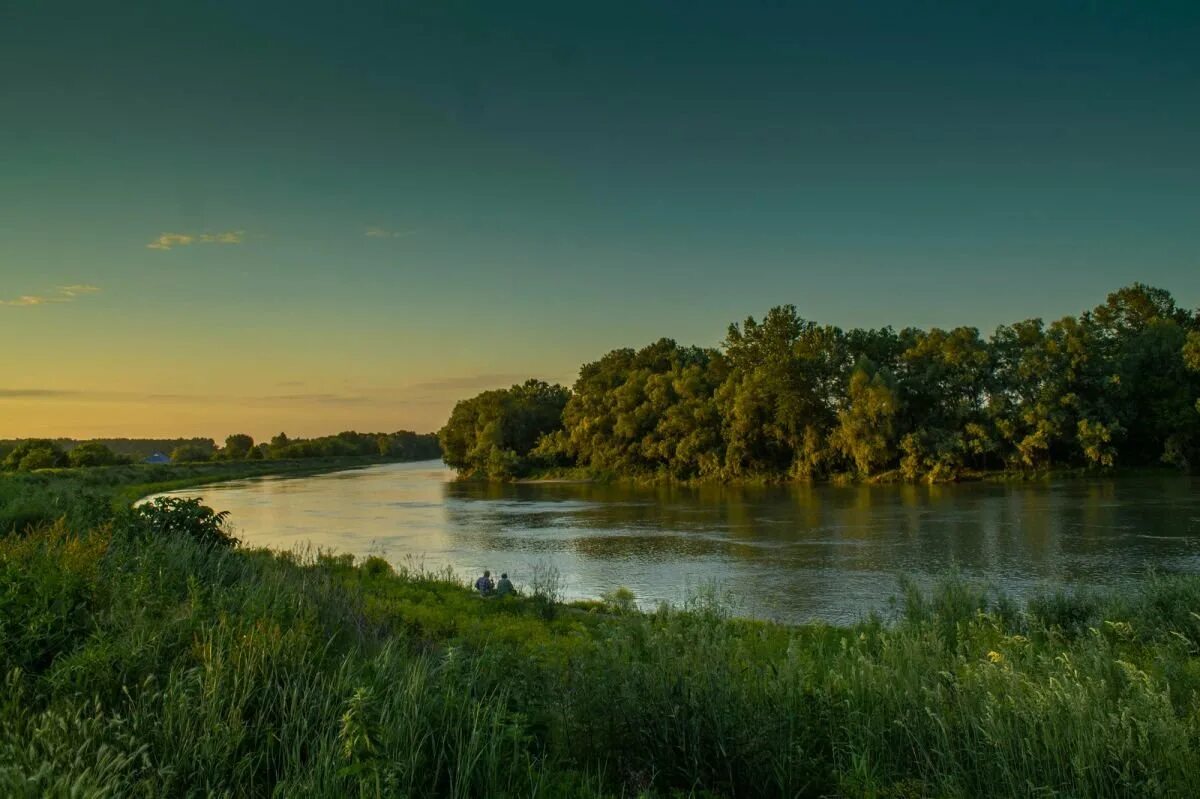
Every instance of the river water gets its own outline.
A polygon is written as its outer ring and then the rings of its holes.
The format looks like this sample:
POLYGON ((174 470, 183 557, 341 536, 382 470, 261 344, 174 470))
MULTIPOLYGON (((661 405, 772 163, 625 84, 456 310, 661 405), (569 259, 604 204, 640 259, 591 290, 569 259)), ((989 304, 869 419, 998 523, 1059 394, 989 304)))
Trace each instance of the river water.
POLYGON ((452 567, 466 578, 487 569, 508 572, 520 589, 536 564, 552 564, 561 573, 567 597, 595 597, 620 585, 630 588, 645 607, 666 599, 676 604, 712 587, 731 595, 737 614, 791 621, 851 622, 874 610, 887 613, 901 574, 927 584, 951 570, 1017 597, 1057 587, 1133 586, 1151 570, 1200 571, 1200 478, 1167 476, 1013 484, 743 487, 632 487, 578 483, 495 484, 461 483, 439 462, 385 465, 308 477, 246 479, 170 493, 201 498, 217 510, 231 510, 231 522, 247 544, 282 549, 309 546, 363 555, 380 553, 394 563, 417 562, 429 568, 452 567))

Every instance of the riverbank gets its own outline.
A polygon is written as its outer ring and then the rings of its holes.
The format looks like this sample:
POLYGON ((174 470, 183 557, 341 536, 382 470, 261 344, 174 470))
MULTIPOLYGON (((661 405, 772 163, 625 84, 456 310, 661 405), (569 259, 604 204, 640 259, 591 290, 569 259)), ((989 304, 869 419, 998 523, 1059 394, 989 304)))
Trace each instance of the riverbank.
POLYGON ((130 464, 104 467, 49 469, 32 472, 0 472, 0 533, 33 525, 49 523, 65 516, 74 524, 87 526, 96 522, 107 512, 120 510, 146 495, 218 482, 264 476, 301 476, 361 468, 385 463, 402 462, 394 458, 363 456, 332 457, 280 460, 221 461, 177 464, 130 464))
POLYGON ((558 604, 553 574, 521 587, 526 596, 509 600, 479 599, 450 575, 393 570, 385 561, 203 546, 181 529, 157 536, 120 514, 90 529, 56 524, 0 538, 0 670, 6 686, 0 705, 0 795, 177 795, 199 792, 242 795, 575 797, 660 796, 1190 796, 1200 791, 1200 576, 1154 578, 1135 591, 1086 597, 1063 594, 1036 598, 1025 607, 951 579, 926 595, 909 588, 894 619, 846 626, 788 626, 730 618, 718 597, 700 594, 685 607, 640 614, 622 592, 593 603, 558 604))
POLYGON ((964 470, 944 479, 912 479, 895 469, 864 477, 848 473, 837 474, 825 479, 800 479, 781 474, 748 476, 735 478, 720 476, 679 479, 665 473, 628 474, 582 467, 558 467, 534 470, 531 474, 510 481, 519 484, 589 483, 643 485, 709 486, 714 485, 745 486, 784 485, 888 485, 905 483, 941 485, 976 482, 1018 483, 1057 480, 1162 476, 1175 476, 1183 473, 1177 467, 1159 466, 1093 468, 1069 467, 1023 470, 964 470))

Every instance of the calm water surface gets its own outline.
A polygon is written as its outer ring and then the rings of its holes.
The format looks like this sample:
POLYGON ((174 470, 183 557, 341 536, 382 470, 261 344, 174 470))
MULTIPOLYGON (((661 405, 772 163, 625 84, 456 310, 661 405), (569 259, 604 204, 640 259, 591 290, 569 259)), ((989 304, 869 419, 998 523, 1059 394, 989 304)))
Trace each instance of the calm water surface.
POLYGON ((1075 586, 1133 585, 1152 567, 1162 570, 1200 571, 1200 480, 1183 476, 1044 483, 929 486, 631 488, 570 483, 495 485, 453 482, 451 472, 437 462, 389 465, 302 478, 262 478, 211 485, 172 494, 201 497, 217 510, 228 510, 239 535, 250 545, 287 549, 307 545, 362 555, 381 554, 399 565, 411 557, 434 569, 448 565, 467 576, 485 569, 508 572, 520 588, 535 563, 548 560, 561 570, 569 597, 594 597, 621 584, 632 589, 643 604, 682 600, 713 581, 735 595, 738 613, 791 621, 851 621, 871 610, 886 611, 902 573, 927 583, 951 568, 1017 596, 1066 583, 1075 586))

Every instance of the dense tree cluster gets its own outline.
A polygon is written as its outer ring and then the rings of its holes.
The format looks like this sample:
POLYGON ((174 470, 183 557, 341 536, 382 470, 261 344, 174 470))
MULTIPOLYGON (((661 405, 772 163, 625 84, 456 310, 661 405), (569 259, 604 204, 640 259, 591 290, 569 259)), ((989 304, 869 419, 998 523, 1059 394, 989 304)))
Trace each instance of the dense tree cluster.
POLYGON ((570 394, 564 387, 530 379, 523 384, 504 389, 487 391, 456 404, 447 423, 438 434, 444 461, 465 475, 511 478, 524 473, 533 465, 544 464, 534 450, 545 435, 561 429, 563 411, 570 394))
POLYGON ((226 438, 224 447, 220 448, 189 445, 176 449, 171 456, 174 462, 188 462, 217 460, 295 459, 348 456, 381 456, 405 460, 437 459, 441 453, 436 435, 402 430, 391 433, 361 433, 354 431, 346 431, 330 436, 307 439, 289 437, 284 433, 280 433, 267 442, 256 444, 251 436, 243 433, 232 434, 226 438))
POLYGON ((572 391, 535 382, 461 401, 440 434, 448 464, 466 474, 508 477, 544 466, 573 465, 599 472, 692 479, 817 479, 846 473, 866 477, 893 471, 910 479, 951 480, 969 471, 1074 466, 1103 468, 1164 462, 1184 467, 1200 465, 1200 315, 1178 307, 1168 291, 1137 284, 1114 292, 1096 309, 1046 324, 1038 318, 1001 326, 986 340, 976 328, 843 330, 802 319, 792 305, 773 308, 764 318, 731 325, 720 349, 685 348, 666 338, 639 350, 619 349, 583 367, 572 391))
MULTIPOLYGON (((132 461, 139 461, 157 453, 169 453, 178 447, 192 445, 213 450, 215 446, 213 440, 208 438, 146 439, 117 438, 104 438, 80 440, 67 438, 46 439, 57 448, 68 453, 83 445, 101 445, 118 456, 125 456, 132 461)), ((0 441, 0 456, 24 442, 24 440, 17 439, 0 441)))
POLYGON ((7 471, 30 471, 47 468, 103 466, 130 463, 130 457, 114 452, 101 442, 88 442, 80 444, 65 452, 56 440, 42 439, 27 439, 13 442, 0 449, 0 469, 7 471))

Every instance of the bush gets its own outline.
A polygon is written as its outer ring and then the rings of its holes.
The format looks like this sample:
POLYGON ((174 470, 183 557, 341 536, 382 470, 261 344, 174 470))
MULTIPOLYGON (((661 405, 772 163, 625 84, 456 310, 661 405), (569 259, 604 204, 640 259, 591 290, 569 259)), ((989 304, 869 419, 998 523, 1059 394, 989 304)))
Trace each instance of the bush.
POLYGON ((394 574, 394 570, 390 563, 382 557, 375 555, 371 555, 361 565, 363 572, 369 576, 374 577, 394 574))
POLYGON ((210 460, 213 454, 213 450, 204 448, 199 445, 181 445, 173 450, 170 457, 173 463, 204 462, 210 460))
POLYGON ((216 512, 195 498, 160 497, 129 510, 123 530, 137 537, 152 537, 181 535, 201 543, 229 547, 235 546, 240 542, 224 528, 229 511, 216 512))
POLYGON ((89 442, 77 446, 68 453, 69 464, 73 467, 93 467, 111 465, 128 462, 128 459, 116 454, 108 447, 98 442, 89 442))
POLYGON ((64 467, 69 463, 66 454, 51 440, 31 439, 21 442, 9 451, 4 460, 3 467, 8 470, 32 471, 38 469, 64 467))

